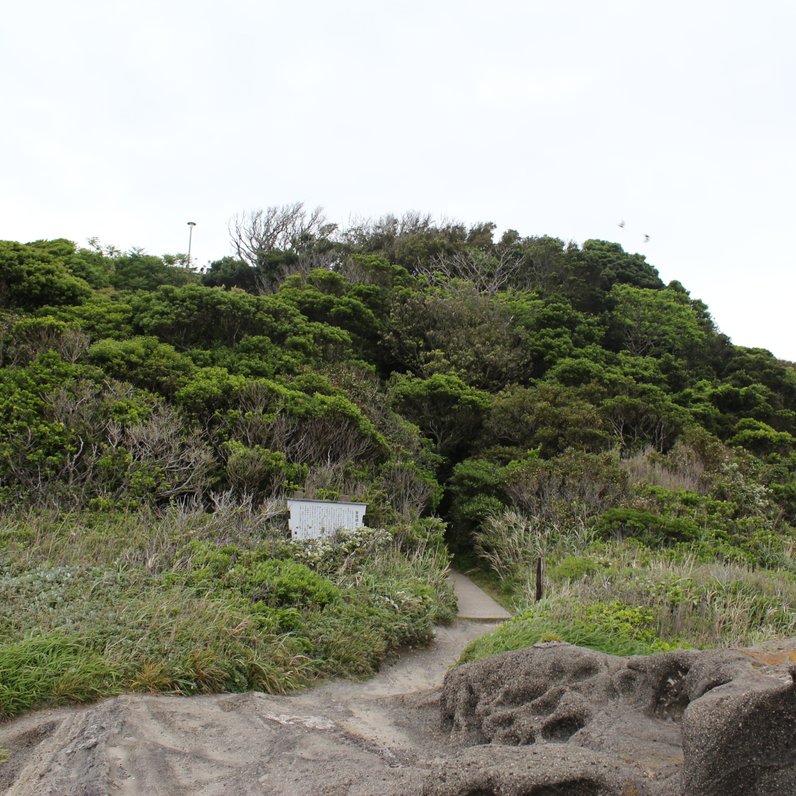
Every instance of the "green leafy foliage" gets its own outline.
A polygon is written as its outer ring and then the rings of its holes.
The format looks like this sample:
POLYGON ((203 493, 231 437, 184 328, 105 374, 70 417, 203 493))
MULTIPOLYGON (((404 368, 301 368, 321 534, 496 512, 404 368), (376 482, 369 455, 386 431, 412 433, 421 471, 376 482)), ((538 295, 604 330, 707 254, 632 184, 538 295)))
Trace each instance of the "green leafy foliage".
POLYGON ((542 383, 534 387, 507 387, 495 397, 484 425, 484 438, 500 444, 516 448, 520 452, 537 448, 544 457, 552 457, 570 448, 597 452, 609 446, 610 439, 609 428, 597 407, 575 390, 554 384, 542 383))
POLYGON ((796 500, 796 368, 763 350, 737 347, 717 331, 706 306, 676 281, 665 286, 646 259, 606 240, 577 244, 508 230, 496 241, 494 224, 437 223, 420 213, 391 216, 342 229, 299 204, 246 213, 232 223, 234 254, 197 273, 182 257, 120 251, 92 240, 85 250, 66 240, 0 244, 0 663, 17 678, 3 712, 131 690, 188 693, 255 688, 282 691, 321 676, 370 674, 391 648, 430 639, 432 623, 452 618, 445 542, 470 564, 477 562, 523 613, 497 646, 558 638, 614 651, 646 652, 676 643, 729 644, 793 632, 796 500), (370 524, 386 526, 300 547, 286 542, 282 499, 295 490, 318 499, 353 498, 367 503, 370 524), (547 565, 549 598, 530 607, 532 565, 541 556, 547 565))
POLYGON ((27 245, 0 240, 0 307, 17 307, 29 310, 46 305, 60 305, 77 304, 87 299, 92 290, 87 282, 71 273, 62 256, 71 254, 74 250, 71 244, 63 250, 61 256, 45 247, 34 244, 27 245))
POLYGON ((187 268, 171 265, 164 258, 145 254, 142 250, 134 249, 127 254, 118 256, 113 258, 110 282, 116 289, 131 291, 152 291, 162 285, 178 286, 198 282, 198 276, 187 268))
POLYGON ((705 332, 691 306, 686 293, 671 289, 657 290, 634 287, 627 284, 615 284, 609 297, 613 307, 612 318, 620 344, 634 355, 660 355, 664 353, 685 354, 705 343, 705 332))
POLYGON ((193 362, 187 356, 179 354, 171 345, 160 343, 156 337, 135 337, 124 341, 105 339, 99 341, 92 346, 88 353, 87 359, 113 378, 129 381, 137 386, 166 395, 172 395, 184 384, 195 369, 193 362))
POLYGON ((694 522, 684 518, 662 516, 632 509, 622 509, 614 508, 603 513, 596 524, 597 532, 606 538, 619 538, 634 537, 651 546, 696 540, 699 535, 699 528, 694 522))
POLYGON ((391 382, 389 390, 393 408, 417 423, 419 427, 433 439, 437 451, 444 455, 451 455, 479 431, 483 415, 489 404, 488 394, 469 386, 456 376, 439 374, 423 379, 396 374, 391 382))
MULTIPOLYGON (((178 414, 183 439, 198 430, 213 453, 207 486, 269 492, 304 486, 327 495, 368 492, 383 517, 437 507, 456 518, 452 532, 465 538, 487 513, 513 501, 502 486, 465 496, 454 479, 440 501, 439 487, 470 454, 501 468, 535 450, 543 460, 556 459, 570 448, 595 454, 616 447, 624 457, 651 446, 664 453, 694 429, 702 429, 757 457, 768 469, 757 474, 788 513, 794 500, 793 438, 796 433, 796 375, 764 351, 733 347, 716 332, 705 307, 676 282, 664 287, 652 266, 613 243, 589 240, 580 248, 550 237, 523 238, 513 231, 495 243, 492 225, 437 225, 427 216, 388 217, 332 235, 333 227, 299 205, 254 212, 248 220, 266 237, 251 240, 254 260, 226 258, 213 265, 201 280, 174 257, 159 258, 135 249, 125 254, 94 241, 84 250, 65 240, 3 244, 6 306, 0 329, 0 367, 31 369, 35 360, 54 353, 79 371, 56 370, 47 385, 15 392, 11 417, 12 460, 26 459, 49 484, 70 479, 73 461, 109 444, 104 424, 76 423, 47 408, 53 393, 77 395, 75 383, 126 383, 161 396, 178 414), (367 390, 361 378, 319 382, 318 371, 350 373, 357 368, 371 369, 367 390), (31 429, 29 443, 21 451, 24 428, 31 429), (279 277, 266 286, 267 272, 279 277)), ((100 460, 114 483, 135 478, 134 494, 159 481, 157 473, 142 474, 124 464, 129 452, 115 450, 100 460)))
POLYGON ((250 550, 232 545, 217 547, 205 542, 195 541, 181 554, 188 558, 190 569, 185 579, 186 584, 192 587, 218 593, 231 590, 256 603, 260 602, 273 608, 287 608, 310 605, 321 608, 341 600, 341 592, 333 583, 312 571, 302 563, 293 560, 271 558, 267 548, 250 550))

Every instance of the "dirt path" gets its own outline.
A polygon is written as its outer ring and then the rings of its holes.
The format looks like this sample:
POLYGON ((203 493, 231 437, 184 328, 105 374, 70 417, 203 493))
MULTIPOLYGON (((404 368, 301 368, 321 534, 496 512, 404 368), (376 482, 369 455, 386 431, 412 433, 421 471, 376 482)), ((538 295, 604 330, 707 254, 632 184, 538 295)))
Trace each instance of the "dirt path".
POLYGON ((86 707, 41 711, 0 726, 0 746, 11 750, 10 761, 0 765, 0 789, 12 796, 51 796, 118 794, 122 796, 201 794, 283 794, 287 796, 313 794, 411 794, 420 792, 423 777, 444 740, 438 734, 437 690, 446 672, 470 641, 495 626, 493 622, 459 620, 449 628, 438 628, 434 643, 428 649, 409 651, 371 680, 360 683, 335 681, 317 689, 283 697, 254 693, 191 698, 123 696, 86 707))

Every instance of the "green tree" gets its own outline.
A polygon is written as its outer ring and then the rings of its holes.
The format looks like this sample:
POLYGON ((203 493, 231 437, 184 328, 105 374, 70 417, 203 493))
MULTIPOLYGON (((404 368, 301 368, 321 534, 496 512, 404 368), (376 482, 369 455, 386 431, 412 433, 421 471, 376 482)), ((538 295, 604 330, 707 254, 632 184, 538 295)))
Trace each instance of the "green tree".
POLYGON ((242 260, 231 257, 225 257, 221 259, 211 262, 206 271, 202 276, 202 284, 209 287, 239 288, 251 293, 257 292, 257 271, 242 260))
POLYGON ((226 476, 230 485, 241 493, 249 495, 257 495, 266 498, 282 494, 286 491, 298 488, 306 475, 306 468, 289 464, 283 453, 271 451, 261 446, 248 447, 236 441, 230 441, 224 445, 227 453, 226 466, 226 476))
POLYGON ((39 317, 23 317, 13 323, 4 344, 0 346, 0 366, 7 364, 23 364, 32 360, 37 356, 48 351, 55 351, 68 362, 76 362, 88 347, 88 339, 75 324, 69 324, 46 315, 39 317))
POLYGON ((131 304, 115 293, 94 292, 85 302, 75 305, 54 307, 50 306, 43 310, 47 315, 70 325, 75 324, 91 339, 95 340, 104 338, 125 339, 133 335, 133 310, 131 304))
POLYGON ((693 349, 704 345, 706 340, 705 332, 687 297, 678 291, 670 289, 660 290, 636 287, 625 284, 616 284, 611 291, 610 299, 613 306, 612 321, 618 343, 632 354, 659 356, 665 353, 684 355, 693 349))
POLYGON ((371 309, 364 303, 350 294, 350 285, 345 278, 333 272, 315 269, 305 277, 294 276, 285 281, 278 293, 278 297, 296 307, 304 317, 311 321, 341 328, 350 333, 357 351, 372 358, 381 330, 381 324, 371 309))
POLYGON ((765 423, 751 418, 745 418, 736 423, 734 436, 729 440, 730 444, 744 448, 762 456, 778 453, 785 454, 793 450, 796 443, 794 436, 786 432, 779 432, 765 423))
POLYGON ((392 405, 395 409, 420 427, 433 441, 437 452, 442 455, 451 456, 474 439, 479 430, 490 401, 488 394, 469 386, 458 377, 444 374, 436 374, 426 379, 406 375, 394 374, 388 388, 392 405))
POLYGON ((192 416, 206 423, 224 411, 235 407, 246 382, 244 377, 230 373, 224 368, 214 367, 198 368, 177 392, 174 397, 177 404, 192 416))
POLYGON ((147 254, 141 249, 134 248, 126 254, 113 257, 113 266, 110 282, 116 289, 134 291, 151 291, 162 285, 178 286, 198 282, 200 278, 198 274, 181 266, 169 265, 164 258, 147 254))
POLYGON ((626 392, 606 398, 599 406, 600 412, 607 422, 620 445, 625 448, 636 449, 649 445, 660 451, 668 450, 675 442, 681 431, 691 422, 691 418, 686 410, 676 404, 666 390, 651 385, 627 383, 626 392))
POLYGON ((495 396, 484 424, 484 439, 525 451, 538 448, 543 456, 549 457, 571 448, 596 452, 610 448, 611 439, 607 425, 596 406, 578 395, 577 391, 555 384, 541 384, 530 388, 513 386, 505 389, 495 396))
POLYGON ((524 380, 530 374, 531 360, 523 331, 515 321, 512 307, 477 291, 471 283, 456 281, 444 287, 422 292, 406 293, 395 297, 385 338, 392 361, 419 375, 430 376, 436 373, 453 375, 479 388, 494 389, 511 382, 524 380))
MULTIPOLYGON (((0 308, 17 307, 30 310, 47 305, 66 305, 79 303, 87 299, 92 291, 87 282, 71 273, 64 263, 63 257, 35 244, 28 245, 0 240, 0 308)), ((68 247, 57 247, 56 252, 66 251, 68 247)))

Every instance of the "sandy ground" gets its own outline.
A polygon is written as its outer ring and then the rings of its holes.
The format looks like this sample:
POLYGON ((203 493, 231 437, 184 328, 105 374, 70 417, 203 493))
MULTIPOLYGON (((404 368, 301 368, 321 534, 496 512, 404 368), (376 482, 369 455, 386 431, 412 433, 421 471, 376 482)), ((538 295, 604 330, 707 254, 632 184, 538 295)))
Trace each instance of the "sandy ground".
POLYGON ((419 794, 425 774, 448 741, 438 731, 438 689, 447 670, 471 640, 493 628, 495 623, 460 620, 450 627, 437 629, 435 642, 427 649, 409 650, 372 680, 361 682, 338 681, 291 696, 273 696, 257 693, 186 698, 171 697, 125 696, 82 707, 39 711, 0 726, 0 747, 10 751, 9 761, 0 764, 0 791, 13 796, 97 796, 116 793, 122 796, 200 794, 296 794, 419 794))

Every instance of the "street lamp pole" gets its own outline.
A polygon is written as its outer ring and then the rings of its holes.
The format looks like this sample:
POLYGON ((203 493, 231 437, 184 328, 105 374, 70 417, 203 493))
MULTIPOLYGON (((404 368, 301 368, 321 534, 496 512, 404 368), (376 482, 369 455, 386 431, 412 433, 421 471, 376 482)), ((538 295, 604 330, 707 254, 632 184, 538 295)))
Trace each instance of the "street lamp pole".
POLYGON ((193 229, 196 225, 196 222, 190 221, 186 223, 189 227, 189 238, 188 251, 187 266, 190 270, 191 264, 191 255, 192 235, 193 229))

